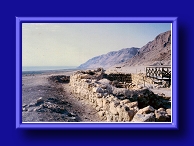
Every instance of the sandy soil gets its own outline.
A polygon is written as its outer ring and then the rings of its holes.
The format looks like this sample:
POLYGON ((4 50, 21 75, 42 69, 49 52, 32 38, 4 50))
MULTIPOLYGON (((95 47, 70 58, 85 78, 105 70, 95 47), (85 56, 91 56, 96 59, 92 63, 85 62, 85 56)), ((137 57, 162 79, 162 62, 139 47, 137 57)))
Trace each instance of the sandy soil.
POLYGON ((48 80, 48 77, 52 75, 69 75, 73 73, 71 72, 57 72, 59 73, 55 73, 49 74, 50 73, 42 74, 38 74, 32 75, 26 74, 28 75, 23 75, 22 80, 22 105, 28 105, 36 102, 38 98, 42 97, 44 101, 48 101, 50 99, 54 99, 52 103, 57 105, 59 106, 63 106, 67 112, 63 114, 55 112, 49 111, 44 111, 40 112, 34 111, 37 107, 38 106, 33 106, 28 108, 28 111, 23 111, 22 114, 22 121, 25 122, 91 122, 102 121, 104 120, 100 119, 98 115, 96 110, 84 101, 79 100, 79 97, 77 97, 70 92, 70 88, 68 83, 64 84, 59 83, 55 83, 48 80), (73 118, 66 113, 70 113, 76 116, 73 117, 73 118))
POLYGON ((145 66, 131 66, 127 67, 129 66, 123 66, 125 67, 118 68, 112 67, 106 70, 106 73, 146 73, 145 66))

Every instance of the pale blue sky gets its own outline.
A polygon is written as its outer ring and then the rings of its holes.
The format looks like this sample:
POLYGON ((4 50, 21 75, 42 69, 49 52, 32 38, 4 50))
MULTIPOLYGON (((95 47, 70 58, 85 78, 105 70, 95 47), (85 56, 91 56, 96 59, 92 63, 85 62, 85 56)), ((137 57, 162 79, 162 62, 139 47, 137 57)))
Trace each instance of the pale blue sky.
POLYGON ((141 47, 145 45, 150 41, 151 41, 159 34, 166 31, 171 30, 171 23, 22 23, 22 65, 25 66, 78 66, 86 61, 91 58, 100 55, 105 54, 111 51, 116 51, 124 48, 137 47, 141 47))

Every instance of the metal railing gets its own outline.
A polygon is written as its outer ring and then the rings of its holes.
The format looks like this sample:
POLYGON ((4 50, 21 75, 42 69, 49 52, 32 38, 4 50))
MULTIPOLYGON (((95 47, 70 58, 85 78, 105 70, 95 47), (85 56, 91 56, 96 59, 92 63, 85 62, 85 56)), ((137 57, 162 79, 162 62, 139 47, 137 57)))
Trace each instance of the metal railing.
POLYGON ((166 80, 171 80, 171 67, 160 67, 156 66, 158 67, 146 67, 146 77, 148 77, 157 79, 161 80, 159 79, 166 80))

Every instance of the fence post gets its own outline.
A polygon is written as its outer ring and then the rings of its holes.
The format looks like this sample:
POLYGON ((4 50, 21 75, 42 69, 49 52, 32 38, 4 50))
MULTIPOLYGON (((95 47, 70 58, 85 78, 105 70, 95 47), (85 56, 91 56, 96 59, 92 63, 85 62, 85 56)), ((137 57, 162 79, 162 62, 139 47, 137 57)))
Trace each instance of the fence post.
POLYGON ((145 88, 145 77, 143 75, 144 86, 145 88))

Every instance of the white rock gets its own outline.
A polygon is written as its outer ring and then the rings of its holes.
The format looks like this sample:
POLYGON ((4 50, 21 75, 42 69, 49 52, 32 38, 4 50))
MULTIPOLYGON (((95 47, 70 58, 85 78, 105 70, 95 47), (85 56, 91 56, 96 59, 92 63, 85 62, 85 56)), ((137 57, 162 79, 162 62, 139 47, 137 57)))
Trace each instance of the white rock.
POLYGON ((120 104, 118 103, 112 102, 108 105, 110 105, 110 109, 109 109, 111 113, 116 115, 117 114, 118 114, 117 108, 116 107, 120 104))
POLYGON ((121 101, 120 102, 121 105, 124 105, 131 102, 130 101, 129 99, 125 99, 121 101))
POLYGON ((155 110, 152 106, 146 106, 148 107, 144 107, 144 108, 139 110, 137 113, 138 114, 146 114, 152 112, 156 111, 155 110))
POLYGON ((80 74, 80 79, 91 79, 93 77, 91 75, 87 74, 82 74, 81 76, 80 74))
POLYGON ((102 108, 103 106, 103 102, 102 98, 98 98, 96 99, 97 105, 98 107, 102 108))
POLYGON ((98 113, 100 117, 103 117, 105 115, 105 111, 99 111, 98 113))
POLYGON ((133 118, 132 122, 155 122, 155 120, 154 113, 149 113, 151 114, 135 114, 135 116, 133 118))
POLYGON ((156 110, 155 113, 156 121, 159 122, 165 122, 167 117, 168 117, 166 111, 164 110, 160 111, 162 110, 158 111, 160 110, 156 110))
POLYGON ((167 114, 171 116, 171 109, 166 109, 167 114))
POLYGON ((165 109, 163 108, 159 108, 158 111, 165 111, 165 109))
POLYGON ((103 99, 103 109, 105 110, 109 110, 110 106, 109 105, 109 101, 107 99, 103 98, 102 101, 103 99))
POLYGON ((138 102, 136 101, 134 102, 126 103, 125 106, 129 106, 127 107, 132 108, 138 106, 138 102))

